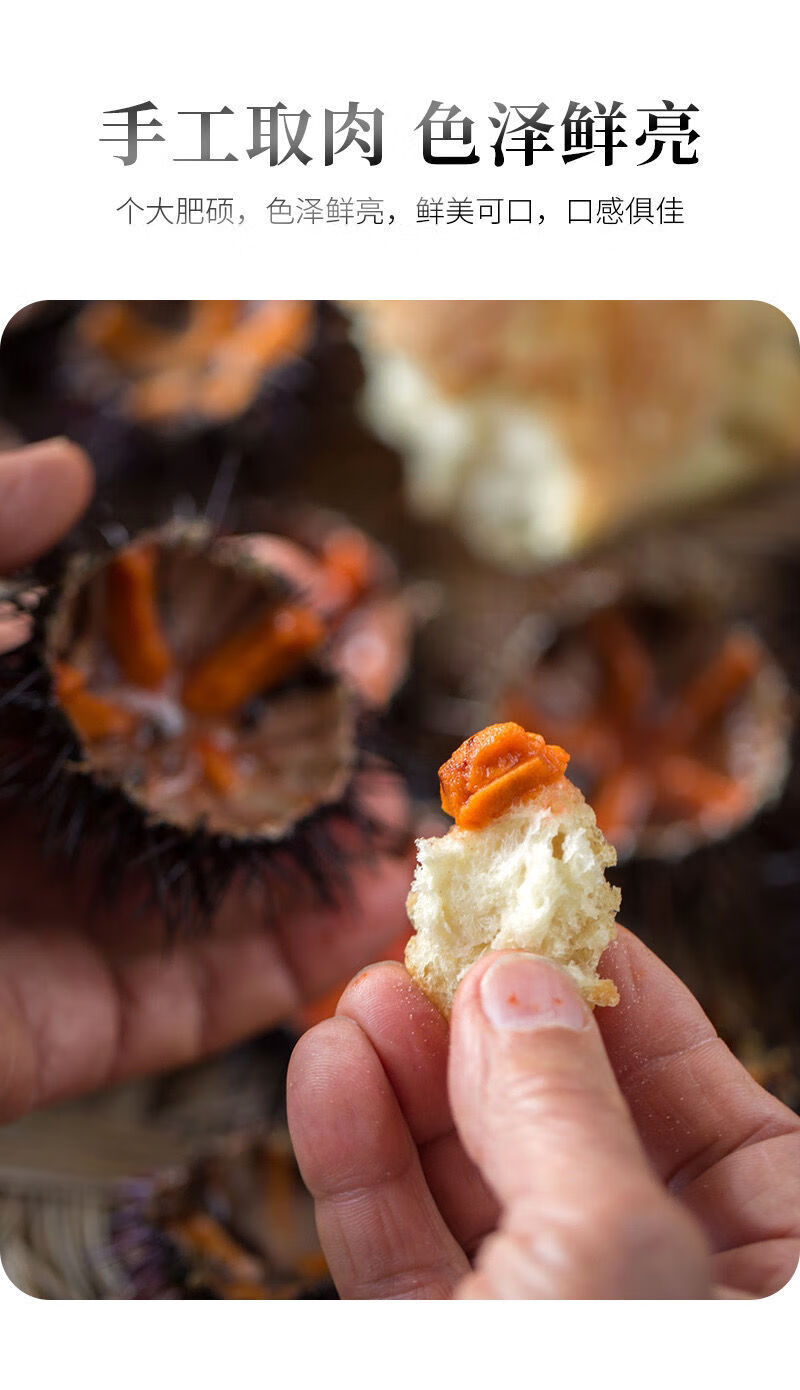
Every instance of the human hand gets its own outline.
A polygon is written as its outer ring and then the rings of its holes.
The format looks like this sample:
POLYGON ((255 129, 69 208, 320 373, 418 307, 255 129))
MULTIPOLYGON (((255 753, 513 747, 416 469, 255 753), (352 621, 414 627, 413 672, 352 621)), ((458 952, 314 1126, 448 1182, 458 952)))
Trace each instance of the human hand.
POLYGON ((457 992, 451 1029, 398 964, 377 964, 358 975, 343 995, 336 1016, 305 1034, 295 1048, 288 1079, 290 1129, 303 1176, 315 1198, 319 1233, 337 1288, 345 1298, 686 1298, 762 1296, 786 1284, 800 1256, 800 1119, 758 1086, 716 1035, 696 1001, 675 976, 633 936, 623 929, 601 964, 620 989, 621 1004, 591 1016, 564 971, 523 953, 488 954, 473 967, 457 992))
MULTIPOLYGON (((210 931, 165 947, 162 921, 142 916, 139 904, 122 899, 111 908, 91 906, 91 883, 45 860, 35 833, 17 819, 0 822, 0 1124, 36 1106, 156 1070, 186 1064, 280 1021, 385 949, 402 929, 413 857, 381 860, 354 868, 349 904, 339 909, 294 906, 269 921, 256 888, 241 887, 227 895, 210 931)), ((66 440, 51 440, 0 456, 0 574, 24 565, 51 546, 76 520, 92 494, 91 468, 84 453, 66 440)), ((400 791, 387 786, 379 809, 384 820, 401 824, 406 809, 400 791)))

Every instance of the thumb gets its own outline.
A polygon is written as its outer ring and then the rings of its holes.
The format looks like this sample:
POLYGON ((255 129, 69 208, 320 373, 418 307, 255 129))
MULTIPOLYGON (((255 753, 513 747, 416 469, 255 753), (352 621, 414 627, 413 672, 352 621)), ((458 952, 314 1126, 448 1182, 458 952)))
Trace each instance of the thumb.
POLYGON ((65 438, 53 438, 0 454, 0 573, 8 573, 26 564, 47 550, 66 533, 87 505, 93 488, 91 465, 85 452, 65 438))
POLYGON ((710 1296, 709 1258, 698 1226, 666 1192, 651 1171, 591 1013, 565 971, 548 961, 520 951, 485 956, 470 972, 457 991, 452 1020, 449 1083, 454 1121, 466 1148, 500 1201, 502 1216, 498 1232, 483 1245, 475 1272, 463 1283, 460 1296, 480 1298, 686 1298, 710 1296))

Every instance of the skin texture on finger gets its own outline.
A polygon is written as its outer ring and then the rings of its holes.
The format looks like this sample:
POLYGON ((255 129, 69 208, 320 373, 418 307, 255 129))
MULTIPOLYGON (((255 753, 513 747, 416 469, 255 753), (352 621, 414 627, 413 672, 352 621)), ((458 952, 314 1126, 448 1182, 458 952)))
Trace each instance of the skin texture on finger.
POLYGON ((416 1147, 378 1055, 361 1028, 350 1018, 339 1016, 315 1026, 298 1041, 290 1063, 287 1085, 288 1120, 296 1155, 305 1182, 314 1197, 319 1236, 340 1296, 349 1299, 446 1299, 468 1268, 467 1259, 445 1224, 427 1186, 416 1147))
POLYGON ((404 904, 413 865, 407 857, 356 866, 347 902, 335 909, 300 903, 270 918, 255 886, 231 890, 210 927, 167 944, 163 921, 153 914, 143 916, 140 902, 123 899, 103 907, 89 905, 91 873, 67 874, 53 863, 43 861, 35 838, 19 827, 2 835, 0 853, 0 1122, 15 1118, 31 1108, 112 1083, 195 1060, 282 1020, 298 1006, 381 952, 404 920, 404 904))
POLYGON ((652 1162, 668 1186, 702 1222, 717 1253, 723 1283, 742 1278, 748 1264, 741 1250, 751 1246, 754 1251, 749 1279, 740 1286, 753 1294, 771 1293, 788 1281, 800 1256, 800 1118, 762 1089, 722 1042, 695 999, 678 978, 633 935, 623 930, 604 956, 601 967, 614 977, 622 1000, 616 1009, 598 1011, 597 1019, 611 1062, 652 1162))
POLYGON ((687 1298, 711 1296, 710 1267, 701 1231, 655 1181, 609 1064, 596 1023, 565 972, 524 952, 490 954, 475 965, 459 987, 453 1009, 449 1080, 451 1106, 463 1143, 497 1194, 502 1208, 501 1228, 481 1248, 477 1269, 460 1292, 463 1297, 524 1298, 687 1298))
POLYGON ((445 1221, 460 1246, 470 1255, 497 1223, 498 1205, 472 1160, 466 1155, 453 1123, 447 1091, 448 1024, 399 963, 385 961, 361 972, 349 985, 338 1003, 337 1014, 353 1019, 360 1026, 377 1053, 418 1151, 426 1181, 445 1221))
POLYGON ((166 1067, 180 1066, 229 1045, 261 1027, 295 997, 292 982, 281 959, 276 940, 266 932, 248 932, 236 937, 214 938, 136 953, 127 948, 121 955, 100 951, 85 933, 61 925, 13 928, 0 920, 0 1049, 8 1061, 0 1087, 0 1116, 5 1122, 39 1106, 166 1067))
POLYGON ((712 1263, 715 1286, 725 1292, 716 1296, 765 1297, 784 1287, 797 1269, 800 1256, 800 1247, 796 1239, 771 1239, 761 1242, 756 1242, 738 1249, 727 1250, 713 1256, 712 1263))
POLYGON ((93 490, 93 476, 88 458, 84 451, 66 439, 55 438, 0 454, 0 572, 11 573, 46 552, 68 531, 87 506, 93 490))

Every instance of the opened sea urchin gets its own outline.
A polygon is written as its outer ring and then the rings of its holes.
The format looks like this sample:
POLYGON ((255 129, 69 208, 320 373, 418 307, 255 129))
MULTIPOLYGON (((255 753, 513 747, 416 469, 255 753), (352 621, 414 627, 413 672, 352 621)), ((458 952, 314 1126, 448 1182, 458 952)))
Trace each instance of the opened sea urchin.
POLYGON ((62 580, 38 604, 31 639, 0 659, 0 698, 5 712, 0 752, 0 786, 7 805, 32 804, 44 821, 45 843, 74 858, 88 839, 98 851, 102 875, 116 891, 129 870, 146 869, 169 922, 212 911, 237 869, 296 871, 327 897, 342 879, 342 844, 336 827, 351 826, 346 840, 363 848, 367 832, 377 827, 359 805, 366 769, 358 768, 354 695, 330 661, 327 620, 279 570, 255 558, 244 545, 213 539, 205 525, 171 525, 100 558, 76 555, 68 564, 62 580))

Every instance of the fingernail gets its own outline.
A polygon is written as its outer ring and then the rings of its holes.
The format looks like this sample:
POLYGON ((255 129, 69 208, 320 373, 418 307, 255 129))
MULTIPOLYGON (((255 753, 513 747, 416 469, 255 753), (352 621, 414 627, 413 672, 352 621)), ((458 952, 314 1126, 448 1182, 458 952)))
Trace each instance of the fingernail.
POLYGON ((495 1028, 507 1031, 526 1031, 553 1026, 581 1031, 587 1020, 587 1009, 566 973, 557 966, 537 956, 522 952, 514 952, 499 957, 484 973, 480 982, 480 999, 485 1018, 495 1028))

